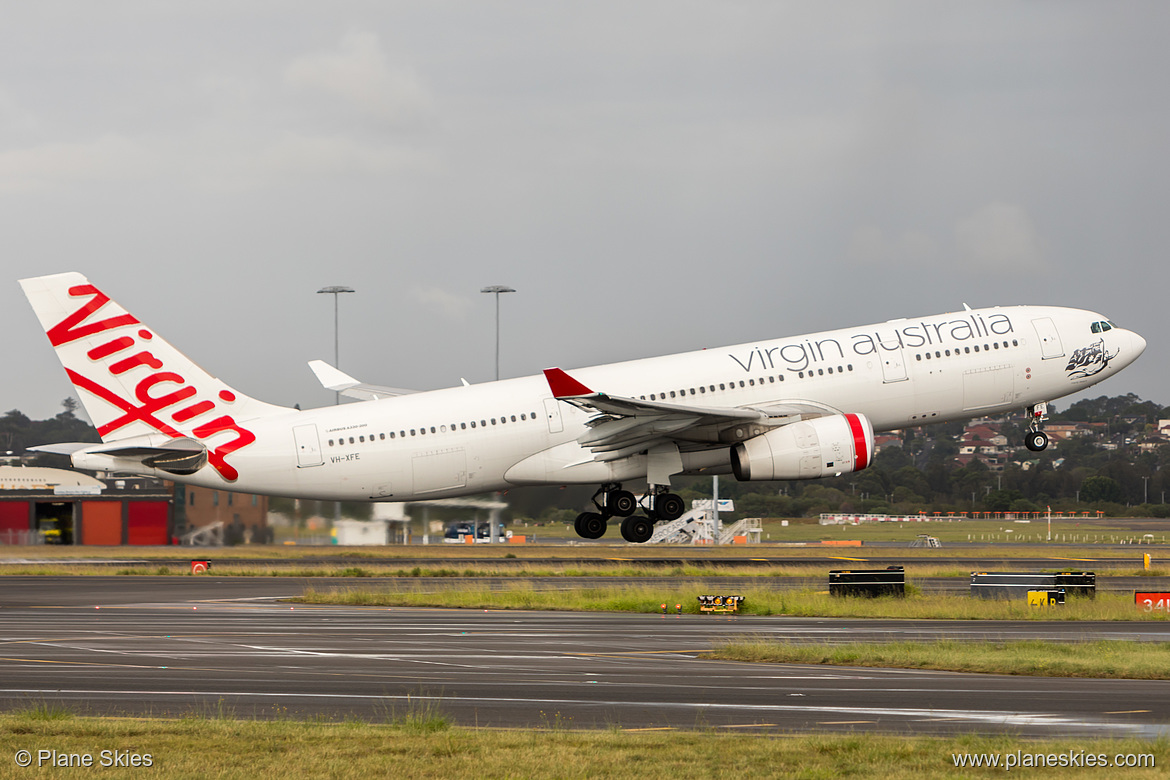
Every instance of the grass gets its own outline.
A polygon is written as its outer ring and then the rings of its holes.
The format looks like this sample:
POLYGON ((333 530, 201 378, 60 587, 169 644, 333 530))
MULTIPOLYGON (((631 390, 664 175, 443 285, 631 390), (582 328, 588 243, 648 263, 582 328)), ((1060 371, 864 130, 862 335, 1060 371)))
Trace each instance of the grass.
MULTIPOLYGON (((699 585, 681 586, 677 584, 540 588, 522 581, 495 588, 464 582, 407 583, 407 587, 351 587, 326 589, 306 588, 298 603, 378 607, 420 607, 632 612, 637 613, 657 613, 665 602, 672 614, 675 604, 682 604, 684 613, 699 614, 697 596, 710 589, 699 585)), ((1061 620, 1102 621, 1167 620, 1166 614, 1139 612, 1130 594, 1101 594, 1095 599, 1073 599, 1058 608, 1034 608, 1021 601, 990 601, 963 596, 925 595, 911 591, 905 598, 839 598, 814 590, 778 590, 761 587, 737 589, 736 595, 746 596, 740 614, 812 617, 838 617, 955 620, 1061 620)))
POLYGON ((964 672, 1042 676, 1141 679, 1156 680, 1170 679, 1170 647, 1167 643, 1102 640, 1066 643, 1038 640, 991 642, 944 640, 934 642, 804 643, 750 637, 727 641, 703 656, 720 660, 940 670, 964 672))
MULTIPOLYGON (((472 564, 446 565, 441 558, 428 565, 403 566, 391 558, 365 560, 353 563, 312 565, 289 558, 287 562, 239 563, 204 554, 212 560, 211 571, 199 576, 332 578, 343 577, 386 577, 403 578, 462 577, 571 578, 586 577, 645 578, 684 577, 710 579, 726 577, 771 579, 782 578, 825 578, 830 568, 866 567, 865 561, 846 561, 773 564, 761 559, 757 564, 722 565, 710 560, 668 559, 667 563, 650 563, 632 559, 573 559, 562 562, 486 557, 472 564)), ((0 565, 0 576, 191 576, 188 563, 145 564, 118 566, 77 563, 49 559, 38 563, 0 565)), ((1142 569, 1139 558, 1090 561, 1053 559, 1044 571, 1095 569, 1102 576, 1165 576, 1168 572, 1163 568, 1142 569)), ((905 557, 904 562, 908 577, 970 577, 971 567, 951 563, 935 563, 928 559, 905 557)), ((996 562, 983 566, 984 571, 1011 568, 1011 559, 987 555, 987 559, 996 562)))
MULTIPOLYGON (((537 729, 419 729, 406 725, 308 721, 285 719, 263 721, 192 717, 178 719, 74 717, 49 721, 30 719, 19 713, 0 715, 0 729, 7 752, 0 776, 18 778, 52 771, 54 777, 88 770, 19 769, 11 759, 17 750, 52 749, 64 754, 92 754, 96 768, 101 749, 150 756, 151 768, 101 768, 102 778, 136 778, 146 773, 174 778, 247 778, 273 776, 331 777, 339 780, 391 776, 405 780, 420 778, 679 778, 793 777, 807 780, 884 777, 919 779, 1004 776, 1004 769, 955 771, 954 754, 1069 754, 1152 754, 1157 761, 1170 753, 1170 740, 1027 740, 1006 736, 905 737, 844 734, 766 737, 720 730, 629 732, 619 726, 589 731, 563 729, 557 722, 537 729)), ((1093 769, 1091 777, 1109 779, 1157 776, 1148 769, 1093 769)), ((1011 777, 1066 777, 1069 771, 1015 769, 1011 777)))

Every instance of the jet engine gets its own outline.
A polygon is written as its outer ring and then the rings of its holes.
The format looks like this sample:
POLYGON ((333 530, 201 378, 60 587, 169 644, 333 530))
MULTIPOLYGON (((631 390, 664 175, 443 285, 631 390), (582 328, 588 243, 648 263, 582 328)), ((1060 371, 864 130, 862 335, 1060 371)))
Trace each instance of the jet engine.
POLYGON ((870 464, 873 451, 874 433, 870 421, 860 413, 828 416, 788 424, 737 444, 732 448, 731 458, 734 475, 741 481, 816 479, 862 470, 870 464))

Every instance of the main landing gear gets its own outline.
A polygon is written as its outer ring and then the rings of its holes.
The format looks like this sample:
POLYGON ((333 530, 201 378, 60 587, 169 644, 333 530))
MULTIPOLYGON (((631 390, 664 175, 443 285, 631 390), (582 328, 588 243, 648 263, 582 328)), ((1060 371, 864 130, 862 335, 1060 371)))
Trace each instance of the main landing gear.
POLYGON ((1045 450, 1049 443, 1049 436, 1041 430, 1042 423, 1047 420, 1047 402, 1041 402, 1028 408, 1029 420, 1028 430, 1025 437, 1025 446, 1029 451, 1038 452, 1045 450))
POLYGON ((686 509, 682 498, 668 491, 666 486, 652 486, 648 498, 650 505, 644 508, 645 516, 634 515, 639 505, 634 495, 615 482, 601 486, 591 499, 598 511, 580 513, 575 522, 575 529, 578 535, 587 539, 599 539, 606 533, 609 517, 622 517, 621 534, 625 540, 634 543, 644 543, 652 537, 654 525, 658 520, 667 521, 678 519, 686 509))

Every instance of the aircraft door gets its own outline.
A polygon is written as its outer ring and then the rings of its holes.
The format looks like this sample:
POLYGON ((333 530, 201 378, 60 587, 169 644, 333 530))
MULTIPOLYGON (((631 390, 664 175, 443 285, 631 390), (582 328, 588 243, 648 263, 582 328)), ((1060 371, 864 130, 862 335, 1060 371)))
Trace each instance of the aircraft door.
POLYGON ((304 468, 322 465, 324 461, 316 425, 308 424, 293 427, 295 444, 297 451, 298 468, 304 468))
POLYGON ((887 351, 884 347, 880 348, 882 360, 883 382, 888 383, 903 381, 908 379, 907 371, 902 346, 887 351))
POLYGON ((553 398, 548 398, 544 400, 544 404, 546 411, 546 416, 550 433, 559 433, 563 431, 563 424, 561 416, 560 402, 553 398))
POLYGON ((1034 318, 1033 324, 1041 344, 1042 359, 1060 358, 1065 355, 1059 333, 1051 318, 1034 318))

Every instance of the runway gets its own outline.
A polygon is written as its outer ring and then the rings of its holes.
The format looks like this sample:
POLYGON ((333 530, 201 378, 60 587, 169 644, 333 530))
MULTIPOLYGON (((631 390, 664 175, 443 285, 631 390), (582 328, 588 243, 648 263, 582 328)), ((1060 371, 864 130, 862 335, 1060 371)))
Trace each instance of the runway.
MULTIPOLYGON (((884 568, 890 565, 904 565, 911 573, 916 566, 937 567, 948 566, 971 571, 1004 570, 1107 570, 1111 569, 1140 570, 1144 563, 1141 555, 1101 557, 1037 556, 1019 557, 989 555, 985 552, 969 556, 921 550, 898 554, 875 545, 867 549, 841 548, 834 554, 795 556, 716 557, 711 555, 680 557, 622 557, 622 549, 615 549, 609 557, 566 556, 562 557, 456 557, 448 555, 405 557, 357 557, 333 555, 290 557, 217 558, 207 552, 201 554, 214 559, 212 567, 246 566, 278 571, 323 567, 374 567, 399 569, 424 568, 524 568, 555 567, 586 568, 597 566, 631 566, 650 570, 697 566, 712 569, 740 568, 761 569, 780 567, 836 569, 854 567, 884 568)), ((182 558, 30 558, 1 558, 0 566, 51 565, 57 567, 79 566, 112 568, 166 566, 185 569, 198 552, 182 558)), ((1162 548, 1142 548, 1142 552, 1151 551, 1161 556, 1162 548)), ((1133 546, 1117 548, 1132 553, 1133 546)))
POLYGON ((385 720, 429 702, 457 723, 470 726, 657 729, 708 728, 770 732, 873 731, 904 733, 1006 733, 1020 735, 1154 736, 1170 732, 1170 682, 1014 677, 940 672, 718 662, 696 657, 721 639, 745 634, 836 641, 882 638, 1110 638, 1170 642, 1168 623, 1005 623, 732 617, 288 606, 277 598, 297 595, 310 580, 289 578, 7 577, 0 581, 0 705, 6 709, 37 703, 62 703, 82 713, 171 715, 226 713, 251 717, 309 716, 385 720))

